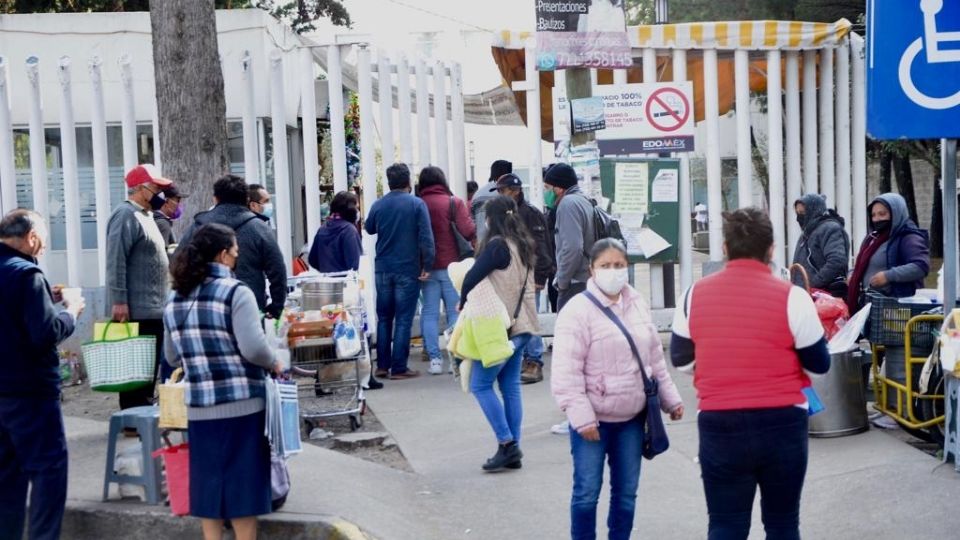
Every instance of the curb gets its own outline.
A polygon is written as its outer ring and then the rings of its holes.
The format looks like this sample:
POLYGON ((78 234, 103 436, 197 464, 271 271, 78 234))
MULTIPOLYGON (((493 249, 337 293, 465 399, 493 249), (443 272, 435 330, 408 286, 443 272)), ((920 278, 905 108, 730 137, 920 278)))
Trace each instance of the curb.
MULTIPOLYGON (((67 504, 61 533, 62 537, 80 540, 95 540, 121 537, 127 540, 179 540, 200 535, 200 522, 197 518, 172 516, 164 506, 151 507, 136 503, 107 503, 69 500, 67 504)), ((306 540, 376 540, 373 536, 362 531, 357 525, 335 516, 286 513, 282 511, 262 518, 259 522, 258 537, 263 539, 306 540)))

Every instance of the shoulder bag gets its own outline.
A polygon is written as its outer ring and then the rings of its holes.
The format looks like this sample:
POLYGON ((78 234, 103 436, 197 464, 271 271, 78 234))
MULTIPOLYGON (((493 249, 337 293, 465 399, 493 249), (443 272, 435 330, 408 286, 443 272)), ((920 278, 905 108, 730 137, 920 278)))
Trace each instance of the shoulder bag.
POLYGON ((633 355, 638 363, 643 380, 646 406, 643 412, 638 416, 637 421, 645 423, 642 456, 649 460, 669 449, 669 441, 661 415, 657 381, 647 376, 639 351, 632 337, 619 318, 609 307, 605 307, 589 290, 582 293, 595 304, 620 330, 629 343, 633 355))
POLYGON ((474 257, 475 251, 472 244, 461 234, 456 225, 456 216, 455 199, 452 195, 449 200, 449 221, 451 230, 457 249, 458 257, 458 261, 462 261, 468 258, 474 257))

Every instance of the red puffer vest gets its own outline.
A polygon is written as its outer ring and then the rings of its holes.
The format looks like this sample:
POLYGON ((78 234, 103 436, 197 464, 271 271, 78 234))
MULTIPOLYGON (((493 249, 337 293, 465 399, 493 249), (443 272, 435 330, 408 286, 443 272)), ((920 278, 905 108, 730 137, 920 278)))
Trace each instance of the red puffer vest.
POLYGON ((701 410, 724 410, 774 408, 805 403, 802 387, 809 385, 809 379, 803 371, 795 350, 794 338, 789 325, 787 305, 791 284, 774 277, 767 266, 756 260, 737 259, 728 263, 724 270, 697 282, 691 301, 689 323, 696 356, 695 382, 701 410))

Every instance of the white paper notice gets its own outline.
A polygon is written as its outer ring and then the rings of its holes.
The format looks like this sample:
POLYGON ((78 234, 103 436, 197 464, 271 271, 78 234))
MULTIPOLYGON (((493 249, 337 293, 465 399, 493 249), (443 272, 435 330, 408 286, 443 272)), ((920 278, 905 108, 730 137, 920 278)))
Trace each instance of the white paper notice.
POLYGON ((616 211, 620 213, 647 213, 648 199, 649 169, 647 163, 628 162, 615 164, 615 197, 616 211))
POLYGON ((651 202, 678 202, 679 198, 678 189, 678 171, 675 169, 665 169, 658 172, 651 186, 651 202))
POLYGON ((645 216, 641 213, 632 213, 628 214, 620 214, 618 218, 620 225, 627 247, 628 255, 644 255, 640 245, 640 235, 643 229, 643 224, 645 216))
POLYGON ((639 236, 638 243, 644 257, 651 258, 657 254, 671 247, 670 243, 650 228, 645 228, 640 231, 639 236))

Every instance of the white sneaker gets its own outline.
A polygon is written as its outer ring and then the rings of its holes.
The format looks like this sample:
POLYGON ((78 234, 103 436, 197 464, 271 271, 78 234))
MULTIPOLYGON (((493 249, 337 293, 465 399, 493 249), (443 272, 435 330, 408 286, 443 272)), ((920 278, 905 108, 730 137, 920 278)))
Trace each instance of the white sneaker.
POLYGON ((432 375, 439 375, 443 374, 443 358, 432 358, 430 361, 430 366, 428 372, 432 375))
POLYGON ((569 433, 569 424, 568 420, 558 424, 553 425, 550 429, 551 433, 559 435, 565 435, 569 433))

